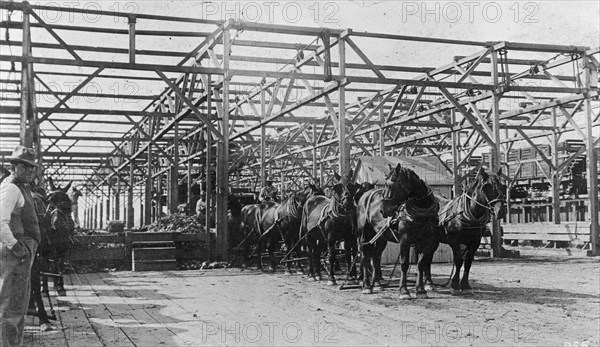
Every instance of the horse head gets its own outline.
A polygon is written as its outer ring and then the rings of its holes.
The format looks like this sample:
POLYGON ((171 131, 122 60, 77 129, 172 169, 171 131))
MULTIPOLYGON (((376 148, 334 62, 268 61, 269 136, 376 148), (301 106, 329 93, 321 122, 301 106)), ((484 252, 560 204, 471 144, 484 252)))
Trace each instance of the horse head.
POLYGON ((303 192, 305 196, 305 201, 311 197, 314 196, 320 195, 324 195, 324 190, 312 183, 309 183, 303 190, 303 192))
POLYGON ((418 175, 411 169, 402 167, 400 163, 395 168, 390 165, 390 171, 386 177, 386 184, 384 190, 384 199, 393 201, 397 203, 403 202, 414 196, 419 196, 423 193, 427 193, 428 188, 424 181, 420 179, 418 175))
POLYGON ((70 235, 74 229, 74 223, 71 215, 72 209, 72 202, 67 193, 73 182, 69 182, 65 187, 56 186, 51 177, 48 180, 51 190, 47 197, 47 215, 50 219, 51 227, 56 230, 60 230, 70 235))
POLYGON ((357 189, 355 194, 354 195, 354 199, 357 204, 361 197, 368 191, 376 187, 375 186, 375 185, 369 182, 364 182, 360 184, 357 184, 357 189))
POLYGON ((496 218, 500 219, 504 218, 506 214, 505 199, 507 188, 501 179, 502 172, 501 169, 496 173, 488 173, 482 168, 480 168, 473 183, 472 184, 469 190, 474 199, 493 213, 496 218))
POLYGON ((355 183, 350 181, 352 174, 352 169, 343 179, 338 173, 334 173, 337 183, 333 185, 332 190, 332 199, 339 208, 346 212, 351 211, 355 206, 354 197, 358 189, 359 185, 355 183))
POLYGON ((239 199, 233 194, 229 194, 227 204, 228 202, 228 209, 232 217, 237 219, 241 217, 242 207, 242 205, 239 199))

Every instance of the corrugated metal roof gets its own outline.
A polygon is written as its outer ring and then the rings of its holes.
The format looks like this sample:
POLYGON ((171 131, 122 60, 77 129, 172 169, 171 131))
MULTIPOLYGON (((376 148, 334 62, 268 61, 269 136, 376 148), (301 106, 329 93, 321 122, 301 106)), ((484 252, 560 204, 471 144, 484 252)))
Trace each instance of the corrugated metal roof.
POLYGON ((430 185, 453 185, 453 178, 448 174, 446 169, 440 164, 436 157, 403 157, 381 156, 362 156, 358 158, 358 164, 353 176, 353 181, 362 183, 367 181, 379 185, 384 184, 385 177, 390 170, 389 165, 394 167, 399 163, 403 166, 411 169, 422 179, 430 185))

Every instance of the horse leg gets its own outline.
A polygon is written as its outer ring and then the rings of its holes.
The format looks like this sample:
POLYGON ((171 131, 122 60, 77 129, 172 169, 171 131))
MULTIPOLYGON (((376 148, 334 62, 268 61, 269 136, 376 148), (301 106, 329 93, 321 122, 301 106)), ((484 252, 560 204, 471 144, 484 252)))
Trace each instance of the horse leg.
MULTIPOLYGON (((297 246, 298 250, 296 252, 296 256, 297 258, 301 258, 305 256, 307 253, 304 249, 304 247, 302 246, 297 246)), ((303 265, 301 260, 299 260, 296 262, 296 266, 299 268, 296 270, 296 274, 303 275, 304 273, 303 265)))
POLYGON ((360 267, 362 274, 362 294, 369 294, 373 293, 373 288, 370 282, 369 277, 369 273, 368 268, 371 261, 371 253, 368 249, 372 245, 361 245, 361 258, 360 267))
POLYGON ((472 294, 472 289, 469 283, 469 274, 472 263, 476 252, 479 247, 480 242, 478 237, 477 241, 472 244, 468 245, 464 259, 464 271, 463 276, 460 282, 460 286, 461 290, 464 294, 472 294))
POLYGON ((56 269, 55 273, 59 274, 60 276, 54 278, 54 288, 58 295, 59 296, 66 296, 66 291, 64 287, 63 268, 65 263, 64 259, 67 258, 68 249, 66 245, 62 245, 57 249, 58 255, 54 264, 56 269))
POLYGON ((407 278, 409 266, 409 262, 410 246, 409 241, 408 243, 405 235, 401 237, 399 244, 400 246, 400 251, 401 265, 400 263, 401 276, 399 290, 399 297, 401 300, 412 299, 411 295, 407 288, 407 278))
POLYGON ((317 240, 315 244, 314 258, 313 259, 315 271, 315 279, 316 281, 320 281, 322 280, 321 269, 321 262, 322 248, 323 246, 320 240, 317 239, 317 240))
POLYGON ((307 237, 307 249, 308 271, 308 281, 316 281, 315 277, 314 258, 314 254, 316 245, 314 243, 314 239, 313 241, 312 237, 307 237))
POLYGON ((257 242, 256 247, 254 253, 256 254, 257 258, 257 270, 261 271, 265 270, 263 269, 262 258, 262 253, 264 249, 264 240, 259 237, 259 239, 257 242))
POLYGON ((453 243, 451 246, 453 253, 453 257, 455 269, 455 272, 452 278, 451 283, 451 293, 456 295, 460 293, 460 271, 463 264, 463 260, 461 248, 459 243, 453 243))
MULTIPOLYGON (((285 241, 285 254, 290 256, 291 258, 292 256, 291 251, 295 244, 295 240, 290 236, 293 234, 291 230, 289 228, 287 232, 284 236, 285 236, 284 243, 285 241)), ((292 262, 288 261, 285 265, 286 266, 285 275, 291 276, 292 274, 292 262)))
POLYGON ((41 270, 40 265, 41 267, 40 261, 38 256, 36 256, 32 267, 31 276, 32 293, 30 302, 30 306, 34 311, 38 317, 41 331, 47 331, 52 330, 52 325, 51 325, 46 311, 45 310, 42 297, 40 272, 41 270))
MULTIPOLYGON (((327 243, 329 258, 329 279, 327 283, 328 286, 333 286, 337 284, 336 282, 335 275, 336 264, 335 264, 337 259, 336 254, 335 239, 334 241, 333 233, 329 233, 327 243)), ((339 263, 337 263, 337 267, 339 267, 339 263)))
POLYGON ((431 245, 430 250, 424 254, 425 267, 425 290, 430 291, 435 291, 435 287, 431 275, 431 268, 433 257, 439 245, 438 241, 434 240, 431 245))
POLYGON ((381 239, 376 242, 375 247, 375 252, 373 258, 373 284, 376 289, 383 291, 384 289, 382 285, 383 277, 381 267, 381 262, 382 254, 386 246, 387 241, 381 239))
POLYGON ((356 277, 356 268, 354 260, 356 256, 356 250, 352 243, 352 239, 351 237, 344 240, 345 258, 347 269, 347 281, 354 281, 356 277))
POLYGON ((428 298, 427 292, 424 284, 425 282, 425 278, 428 267, 430 267, 433 254, 431 251, 431 246, 429 245, 422 246, 416 245, 415 251, 419 253, 418 268, 418 277, 416 285, 416 292, 417 298, 421 298, 424 299, 428 298))

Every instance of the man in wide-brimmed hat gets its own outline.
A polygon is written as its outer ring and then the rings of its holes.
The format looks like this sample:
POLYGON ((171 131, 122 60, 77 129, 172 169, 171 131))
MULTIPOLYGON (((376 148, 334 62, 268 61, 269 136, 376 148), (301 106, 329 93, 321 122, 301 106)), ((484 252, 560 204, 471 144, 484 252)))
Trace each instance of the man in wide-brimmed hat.
POLYGON ((264 181, 266 182, 266 186, 262 188, 259 194, 258 198, 260 203, 267 202, 278 202, 278 198, 277 194, 278 192, 277 188, 273 186, 273 184, 274 180, 272 178, 268 178, 264 181))
POLYGON ((0 255, 2 259, 0 269, 0 334, 2 346, 21 346, 23 336, 24 320, 31 291, 30 284, 30 276, 32 263, 40 241, 40 231, 36 209, 30 188, 30 184, 35 177, 37 168, 35 151, 31 148, 17 146, 9 159, 11 175, 6 178, 0 186, 0 255))

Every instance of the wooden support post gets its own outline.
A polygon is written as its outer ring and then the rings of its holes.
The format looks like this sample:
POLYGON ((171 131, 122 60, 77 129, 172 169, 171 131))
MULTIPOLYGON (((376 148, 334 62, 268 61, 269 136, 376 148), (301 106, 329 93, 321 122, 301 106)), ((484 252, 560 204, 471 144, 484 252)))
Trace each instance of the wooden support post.
MULTIPOLYGON (((385 156, 385 128, 384 130, 385 120, 384 107, 380 107, 379 110, 379 133, 378 131, 379 139, 379 155, 381 156, 385 156)), ((379 102, 383 102, 383 96, 379 95, 379 102)))
MULTIPOLYGON (((558 138, 556 113, 556 109, 554 106, 551 110, 552 114, 552 122, 553 126, 552 135, 552 145, 551 143, 552 156, 553 168, 551 168, 552 190, 552 202, 553 214, 552 219, 555 224, 560 224, 561 220, 560 215, 560 194, 559 190, 560 186, 560 180, 562 173, 559 168, 558 155, 559 157, 558 148, 558 138)), ((547 217, 550 218, 550 213, 547 217)))
POLYGON ((316 125, 313 125, 312 128, 313 138, 312 159, 312 167, 313 183, 316 185, 320 185, 318 181, 318 174, 317 165, 318 167, 317 158, 317 144, 318 142, 316 125))
POLYGON ((99 208, 98 221, 98 229, 103 229, 104 223, 105 217, 104 219, 105 213, 104 194, 102 194, 103 190, 103 188, 101 188, 101 192, 99 208))
POLYGON ((229 74, 229 63, 231 51, 230 33, 230 29, 232 21, 229 21, 223 31, 223 68, 225 72, 222 89, 222 116, 221 129, 223 137, 218 143, 217 180, 216 219, 217 233, 217 250, 219 259, 223 261, 227 261, 228 257, 229 239, 227 217, 227 204, 229 189, 228 185, 229 141, 229 86, 231 77, 229 74))
MULTIPOLYGON (((345 110, 346 109, 345 96, 345 85, 341 85, 339 88, 338 136, 339 148, 339 153, 340 157, 339 162, 339 175, 344 178, 348 173, 350 168, 349 149, 349 145, 346 140, 345 110)), ((345 78, 346 71, 345 54, 346 50, 345 39, 340 37, 338 45, 339 51, 339 74, 342 79, 345 78)))
MULTIPOLYGON (((127 201, 127 208, 126 225, 127 229, 132 229, 134 226, 134 210, 133 206, 134 194, 134 164, 133 159, 129 164, 129 181, 127 201)), ((133 153, 133 141, 129 141, 129 154, 133 153)))
MULTIPOLYGON (((34 113, 32 96, 34 85, 32 79, 32 63, 21 63, 21 100, 20 104, 21 108, 20 117, 20 144, 27 147, 39 147, 39 144, 34 143, 34 132, 37 125, 36 119, 34 119, 34 113)), ((22 27, 22 55, 26 60, 31 54, 31 43, 30 20, 30 8, 28 2, 22 2, 22 9, 23 16, 22 27)))
POLYGON ((179 146, 179 140, 178 142, 179 132, 179 126, 178 121, 174 127, 173 159, 171 162, 170 174, 169 195, 169 203, 170 201, 169 212, 172 214, 177 212, 177 208, 179 203, 178 184, 179 146))
POLYGON ((324 185, 324 165, 323 163, 319 163, 319 187, 323 187, 324 185))
MULTIPOLYGON (((210 225, 213 223, 215 216, 211 215, 212 208, 214 204, 213 199, 213 184, 217 183, 212 181, 212 165, 213 157, 212 146, 213 146, 211 133, 207 128, 206 135, 206 151, 205 174, 205 190, 204 192, 206 204, 206 215, 205 222, 207 233, 210 229, 210 225)), ((210 104, 210 101, 207 103, 210 104)))
POLYGON ((129 31, 129 63, 134 65, 135 61, 135 46, 136 37, 135 39, 136 33, 135 25, 136 23, 136 16, 132 15, 128 17, 129 31))
POLYGON ((156 205, 156 210, 154 220, 155 221, 159 220, 162 216, 162 212, 163 208, 162 202, 163 190, 166 187, 163 187, 163 175, 162 173, 157 176, 157 191, 156 202, 155 207, 156 205))
MULTIPOLYGON (((590 91, 592 86, 592 68, 594 68, 587 55, 583 55, 581 62, 583 66, 583 82, 586 93, 584 104, 586 123, 586 141, 587 163, 587 180, 589 203, 590 227, 591 247, 591 255, 595 256, 600 255, 600 231, 599 212, 600 208, 599 203, 598 177, 597 156, 594 144, 594 133, 593 129, 594 123, 594 118, 592 110, 590 91)), ((596 80, 593 85, 597 86, 598 81, 596 80)))
POLYGON ((94 206, 93 215, 93 229, 98 229, 98 217, 99 201, 96 199, 94 206))
MULTIPOLYGON (((150 135, 151 131, 148 131, 149 135, 148 136, 147 161, 146 180, 144 196, 145 197, 143 225, 147 225, 151 224, 152 220, 152 144, 150 135)), ((151 127, 148 128, 151 129, 151 127)))
MULTIPOLYGON (((261 145, 260 152, 260 176, 261 174, 260 183, 260 188, 265 187, 266 185, 266 145, 267 147, 266 140, 266 125, 261 126, 260 147, 261 145)), ((261 116, 261 121, 265 119, 266 115, 266 110, 265 89, 261 87, 260 95, 261 111, 260 118, 261 116)))
MULTIPOLYGON (((500 163, 500 113, 500 109, 499 102, 501 97, 495 89, 493 96, 493 101, 492 106, 493 110, 492 115, 492 133, 491 154, 491 170, 495 173, 501 168, 500 163)), ((502 239, 500 233, 500 221, 494 218, 492 224, 492 236, 491 241, 492 257, 503 257, 503 252, 502 239)), ((491 66, 492 70, 492 81, 495 87, 496 88, 500 88, 498 72, 498 52, 494 49, 491 53, 492 62, 491 66)))
POLYGON ((139 205, 140 203, 139 225, 141 226, 145 225, 147 211, 146 204, 146 182, 144 185, 140 187, 140 196, 139 205))
POLYGON ((188 209, 188 215, 193 215, 194 213, 194 206, 192 206, 192 196, 191 192, 192 180, 192 174, 191 176, 192 168, 192 160, 188 160, 187 163, 187 175, 186 190, 187 194, 186 195, 187 197, 186 202, 188 209))
MULTIPOLYGON (((206 138, 206 150, 205 173, 205 192, 204 190, 206 205, 206 212, 205 223, 207 234, 207 257, 210 261, 213 259, 211 238, 210 227, 216 217, 212 214, 214 202, 213 201, 213 184, 216 183, 212 181, 212 145, 213 147, 212 138, 212 132, 206 127, 205 140, 206 138)), ((212 99, 214 91, 212 84, 212 76, 208 74, 206 89, 209 97, 207 99, 207 112, 209 120, 213 118, 212 105, 212 99)))
MULTIPOLYGON (((462 178, 461 171, 459 166, 461 161, 459 148, 460 144, 460 132, 451 132, 452 144, 453 172, 453 178, 454 198, 462 194, 462 178)), ((456 112, 453 108, 451 111, 451 119, 452 125, 456 124, 456 112)))
POLYGON ((120 212, 121 206, 120 202, 121 188, 121 175, 117 173, 117 183, 114 200, 114 219, 116 220, 120 220, 120 212))
POLYGON ((112 210, 113 204, 111 203, 112 195, 112 188, 110 184, 111 183, 107 183, 107 187, 106 206, 106 212, 104 216, 103 214, 103 221, 109 221, 113 219, 113 215, 112 210))

